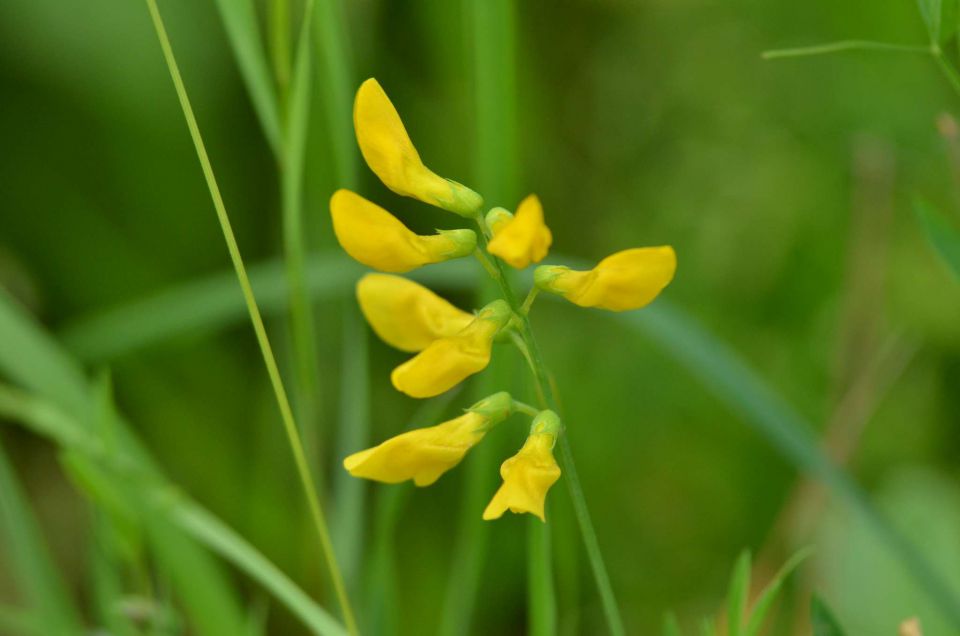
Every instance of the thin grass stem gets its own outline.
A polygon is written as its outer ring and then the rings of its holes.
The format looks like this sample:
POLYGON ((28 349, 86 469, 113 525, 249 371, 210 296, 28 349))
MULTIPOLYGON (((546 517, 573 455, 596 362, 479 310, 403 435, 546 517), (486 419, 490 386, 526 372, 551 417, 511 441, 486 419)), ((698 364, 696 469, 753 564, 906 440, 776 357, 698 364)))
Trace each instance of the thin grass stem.
POLYGON ((220 191, 161 16, 155 0, 146 0, 149 11, 192 139, 202 168, 233 266, 239 282, 279 409, 284 427, 295 462, 299 478, 305 491, 311 516, 337 595, 348 631, 352 634, 358 633, 354 616, 332 546, 326 521, 314 481, 307 463, 299 432, 279 370, 238 246, 220 191))
POLYGON ((773 59, 810 56, 852 51, 878 51, 923 54, 928 55, 933 51, 929 45, 909 45, 863 40, 843 40, 839 41, 802 47, 769 50, 762 53, 761 57, 768 60, 773 59))

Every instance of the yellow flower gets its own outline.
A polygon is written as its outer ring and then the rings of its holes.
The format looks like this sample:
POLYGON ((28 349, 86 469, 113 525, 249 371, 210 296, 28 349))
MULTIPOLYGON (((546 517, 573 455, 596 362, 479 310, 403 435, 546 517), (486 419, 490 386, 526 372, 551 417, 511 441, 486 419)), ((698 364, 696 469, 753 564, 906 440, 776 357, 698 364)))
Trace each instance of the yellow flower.
POLYGON ((513 314, 505 300, 497 300, 484 307, 467 326, 455 335, 436 340, 416 356, 395 368, 391 375, 391 381, 396 389, 412 397, 423 398, 436 396, 452 388, 471 375, 483 370, 489 363, 493 340, 496 335, 508 322, 513 314))
POLYGON ((344 460, 343 465, 354 476, 389 483, 397 483, 412 479, 417 486, 427 486, 433 483, 444 473, 458 464, 469 450, 481 440, 488 430, 508 416, 512 410, 509 393, 501 392, 485 399, 468 409, 464 415, 432 427, 413 430, 394 437, 375 447, 352 454, 344 460))
POLYGON ((671 246, 628 249, 614 254, 604 259, 593 269, 585 272, 575 271, 563 266, 539 266, 535 272, 535 283, 540 289, 561 295, 575 304, 585 307, 595 307, 616 311, 621 311, 640 308, 648 304, 672 281, 676 268, 676 254, 671 246))
POLYGON ((463 185, 436 175, 424 165, 408 134, 398 113, 379 83, 371 77, 361 85, 356 95, 354 107, 354 125, 359 147, 368 165, 387 187, 398 194, 415 198, 430 204, 466 217, 472 217, 481 208, 483 201, 479 195, 463 185))
POLYGON ((468 325, 474 318, 473 314, 460 310, 425 287, 400 276, 372 273, 364 275, 357 284, 356 292, 361 309, 371 327, 383 341, 398 349, 409 352, 420 352, 436 340, 455 335, 468 325))
POLYGON ((557 415, 551 411, 542 411, 535 419, 529 435, 520 451, 502 464, 500 472, 503 482, 483 513, 483 520, 493 520, 501 517, 507 509, 515 513, 532 513, 545 522, 544 508, 547 491, 559 479, 561 472, 553 455, 552 449, 559 433, 560 424, 557 415))
POLYGON ((389 212, 349 190, 340 189, 331 197, 330 208, 335 233, 340 244, 348 254, 361 263, 382 271, 399 273, 408 271, 427 264, 440 262, 468 255, 474 251, 476 246, 476 235, 472 230, 464 229, 440 231, 435 236, 420 236, 411 231, 389 212))
POLYGON ((488 222, 494 235, 487 248, 490 253, 498 256, 514 268, 521 269, 540 261, 545 257, 552 242, 552 234, 544 222, 544 217, 541 203, 536 195, 530 195, 521 202, 515 215, 511 218, 495 209, 488 217, 488 222))

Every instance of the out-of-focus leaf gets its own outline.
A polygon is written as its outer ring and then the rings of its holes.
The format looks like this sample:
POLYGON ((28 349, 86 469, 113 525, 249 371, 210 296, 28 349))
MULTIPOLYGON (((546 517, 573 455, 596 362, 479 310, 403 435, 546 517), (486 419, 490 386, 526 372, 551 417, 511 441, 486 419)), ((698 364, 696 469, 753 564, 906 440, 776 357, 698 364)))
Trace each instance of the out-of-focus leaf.
POLYGON ((277 99, 257 21, 256 10, 253 0, 215 0, 220 13, 228 38, 243 79, 266 138, 271 148, 278 157, 280 152, 281 128, 277 99))
POLYGON ((29 612, 16 608, 5 606, 0 606, 0 633, 7 634, 11 636, 42 636, 42 632, 41 621, 36 618, 29 612))
POLYGON ((920 221, 927 239, 956 277, 960 280, 960 232, 947 219, 943 214, 932 205, 920 198, 914 201, 914 209, 920 221))
POLYGON ((728 592, 727 607, 727 619, 728 623, 727 632, 728 636, 740 636, 743 624, 750 584, 751 564, 751 558, 749 550, 744 550, 738 558, 734 567, 728 592))
POLYGON ((32 615, 43 634, 81 634, 82 628, 79 613, 69 595, 65 584, 54 566, 37 523, 5 452, 0 443, 0 530, 4 539, 1 545, 14 570, 15 580, 28 603, 35 609, 32 615))
POLYGON ((838 622, 828 607, 820 597, 815 595, 811 600, 811 627, 813 636, 844 636, 845 634, 838 622))
POLYGON ((678 620, 673 612, 669 612, 664 616, 663 631, 663 636, 682 636, 678 620))
POLYGON ((931 43, 939 43, 941 35, 942 13, 942 0, 916 0, 925 25, 926 24, 931 43))

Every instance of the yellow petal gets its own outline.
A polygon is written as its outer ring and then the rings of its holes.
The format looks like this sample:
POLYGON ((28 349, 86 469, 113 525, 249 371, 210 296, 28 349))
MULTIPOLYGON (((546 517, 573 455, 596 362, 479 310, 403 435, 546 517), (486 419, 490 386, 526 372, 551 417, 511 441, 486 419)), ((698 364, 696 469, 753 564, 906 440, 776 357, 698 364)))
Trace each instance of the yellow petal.
POLYGON ((361 278, 357 285, 357 295, 362 312, 373 329, 383 341, 403 351, 414 352, 422 351, 436 340, 456 335, 474 319, 473 314, 460 310, 422 285, 398 276, 370 273, 361 278))
POLYGON ((522 201, 512 219, 499 219, 491 226, 494 236, 488 245, 488 251, 502 259, 513 267, 519 269, 525 268, 532 263, 540 262, 547 254, 552 241, 552 235, 545 222, 541 203, 536 195, 530 195, 522 201))
POLYGON ((391 375, 391 381, 396 389, 412 397, 423 398, 436 396, 452 388, 471 375, 483 370, 489 363, 493 340, 496 334, 510 320, 511 312, 505 301, 499 300, 491 303, 478 313, 475 319, 456 335, 436 340, 416 356, 395 368, 391 375))
POLYGON ((408 134, 398 113, 378 82, 371 77, 358 88, 354 106, 354 125, 359 146, 368 165, 387 187, 400 195, 412 197, 464 216, 473 216, 482 205, 482 198, 465 186, 438 176, 424 165, 408 134))
POLYGON ((472 254, 476 245, 476 234, 467 229, 443 231, 433 236, 421 236, 412 232, 399 220, 387 211, 357 194, 341 188, 331 197, 330 208, 335 234, 343 249, 357 261, 381 271, 402 273, 430 263, 436 263, 472 254))
POLYGON ((585 272, 575 271, 563 266, 540 266, 535 273, 536 286, 544 290, 561 295, 575 304, 585 307, 595 307, 616 311, 621 311, 640 308, 650 303, 672 281, 676 268, 676 254, 671 246, 628 249, 614 254, 604 259, 593 269, 585 272))
POLYGON ((469 412, 459 417, 436 426, 413 430, 394 437, 377 446, 351 455, 344 460, 343 465, 353 476, 370 479, 386 483, 397 483, 412 479, 417 486, 427 486, 433 483, 444 473, 458 464, 469 450, 482 439, 489 427, 487 419, 479 413, 469 412))
POLYGON ((553 433, 534 433, 529 436, 520 451, 502 464, 500 472, 503 482, 483 513, 483 520, 499 519, 508 509, 515 513, 531 513, 545 521, 544 511, 546 494, 551 486, 559 479, 561 472, 552 453, 552 448, 557 435, 553 433))

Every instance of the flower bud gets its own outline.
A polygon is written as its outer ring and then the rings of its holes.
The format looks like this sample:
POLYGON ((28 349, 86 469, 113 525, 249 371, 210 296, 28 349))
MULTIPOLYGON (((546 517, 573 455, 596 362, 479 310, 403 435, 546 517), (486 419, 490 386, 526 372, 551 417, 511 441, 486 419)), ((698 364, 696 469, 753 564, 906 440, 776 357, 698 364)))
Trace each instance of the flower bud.
POLYGON ((357 194, 342 188, 333 194, 330 204, 330 209, 336 236, 343 249, 356 260, 380 271, 403 273, 427 264, 440 262, 468 255, 475 249, 477 235, 471 230, 466 229, 442 231, 433 236, 420 236, 411 231, 399 220, 387 211, 357 194))
POLYGON ((576 271, 564 266, 539 266, 534 273, 534 284, 542 290, 557 294, 580 306, 587 307, 596 307, 613 311, 621 311, 640 308, 650 303, 671 282, 676 269, 676 254, 671 246, 636 248, 621 251, 606 258, 590 271, 576 271))
POLYGON ((411 140, 398 113, 378 82, 371 77, 363 83, 358 90, 354 105, 354 125, 359 147, 368 165, 387 187, 398 194, 415 198, 430 204, 466 217, 472 217, 482 206, 482 198, 475 192, 457 182, 440 177, 425 166, 411 140))

